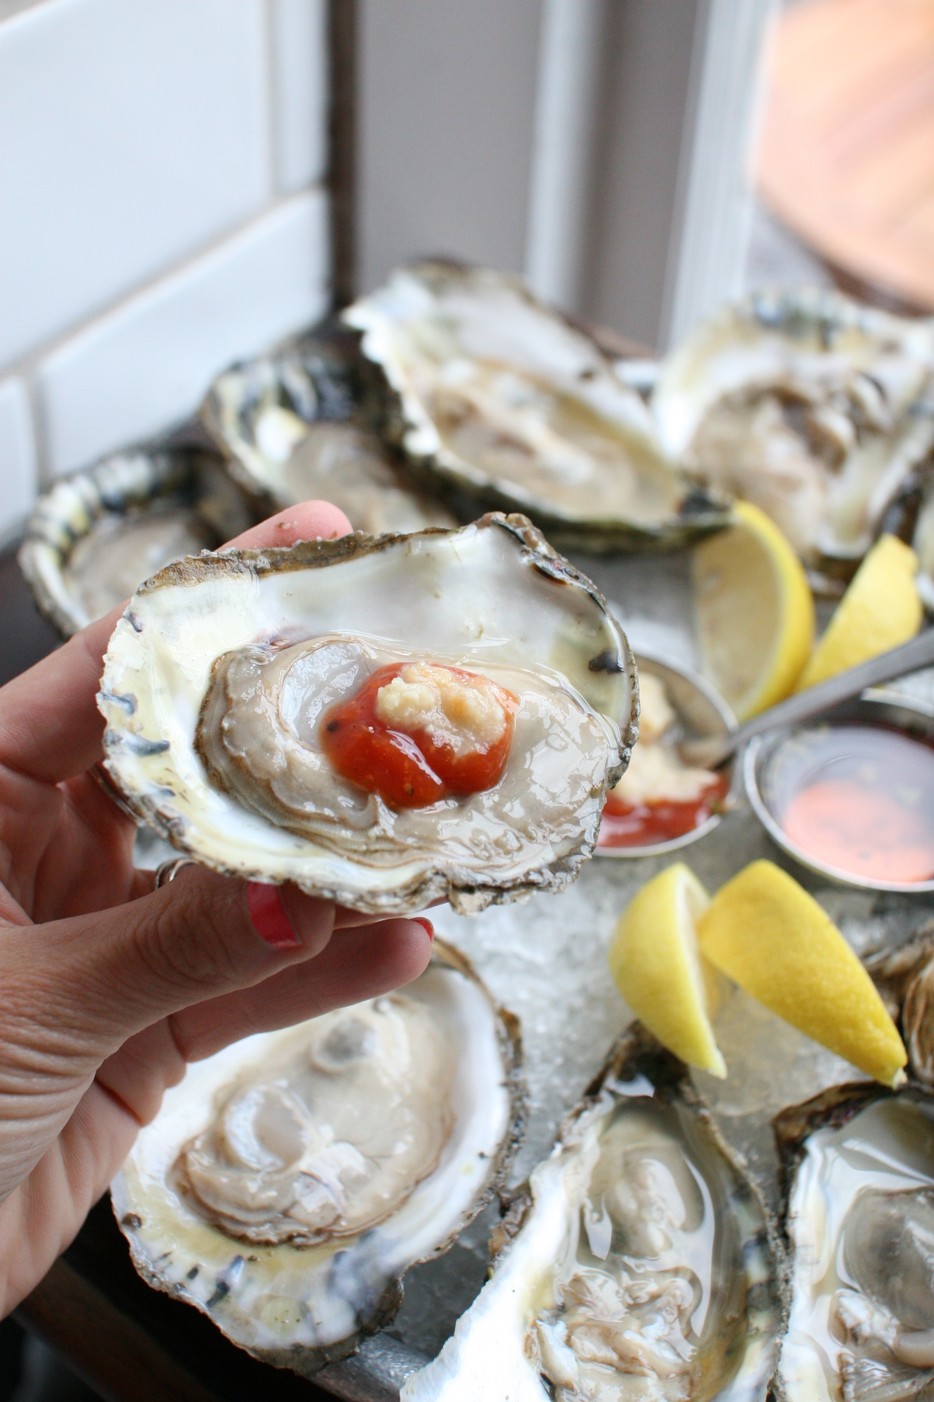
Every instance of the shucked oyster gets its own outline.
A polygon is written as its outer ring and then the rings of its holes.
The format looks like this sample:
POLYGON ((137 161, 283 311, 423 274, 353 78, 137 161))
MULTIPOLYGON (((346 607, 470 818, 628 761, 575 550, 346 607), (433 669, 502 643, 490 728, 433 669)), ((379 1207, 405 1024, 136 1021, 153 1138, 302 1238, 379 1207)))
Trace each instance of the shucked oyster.
POLYGON ((661 443, 672 459, 701 481, 758 504, 774 519, 809 564, 842 574, 851 571, 875 536, 886 511, 934 448, 934 415, 925 406, 934 369, 934 330, 929 322, 914 322, 856 303, 836 292, 816 290, 757 295, 724 310, 696 327, 662 364, 652 401, 661 443))
POLYGON ((364 911, 403 913, 445 896, 462 911, 569 883, 596 842, 603 797, 628 760, 637 709, 634 666, 626 640, 593 585, 553 552, 524 518, 493 516, 458 531, 308 542, 286 550, 217 554, 179 563, 158 575, 133 599, 110 644, 101 691, 107 769, 133 808, 183 850, 219 870, 263 880, 289 881, 364 911))
POLYGON ((784 1402, 916 1402, 934 1395, 934 1101, 914 1088, 891 1093, 875 1085, 840 1086, 783 1113, 774 1122, 779 1146, 791 1163, 786 1223, 791 1257, 789 1318, 776 1379, 776 1394, 784 1402))
POLYGON ((762 1202, 730 1154, 686 1078, 683 1066, 640 1032, 624 1037, 597 1088, 564 1128, 551 1156, 537 1167, 504 1228, 492 1276, 435 1361, 409 1379, 400 1393, 404 1402, 676 1402, 745 1402, 766 1397, 781 1319, 772 1233, 762 1202))
POLYGON ((190 1068, 183 1081, 167 1093, 158 1117, 142 1131, 112 1190, 113 1205, 138 1270, 151 1284, 203 1310, 235 1343, 267 1361, 306 1374, 351 1351, 360 1337, 387 1322, 402 1302, 401 1277, 410 1266, 441 1253, 491 1196, 509 1164, 521 1115, 515 1019, 497 1007, 465 959, 440 944, 426 973, 405 989, 279 1032, 255 1035, 190 1068))
POLYGON ((354 529, 374 534, 457 524, 452 514, 417 486, 406 473, 401 455, 378 437, 371 425, 356 338, 343 327, 327 327, 274 354, 234 364, 214 381, 201 409, 201 421, 216 445, 225 455, 232 475, 269 510, 277 510, 311 498, 325 498, 345 511, 354 529))
POLYGON ((190 448, 176 447, 156 450, 141 449, 115 454, 54 484, 38 501, 27 524, 18 559, 41 611, 66 637, 126 600, 140 582, 172 560, 205 549, 214 549, 251 525, 255 517, 242 494, 215 459, 190 448))
POLYGON ((537 301, 517 277, 445 262, 428 262, 397 270, 385 286, 346 309, 343 320, 362 332, 362 353, 382 371, 394 401, 386 427, 431 482, 486 509, 523 510, 558 543, 586 550, 672 545, 725 523, 724 509, 690 486, 664 459, 655 442, 652 420, 641 397, 617 376, 612 362, 591 335, 537 301))

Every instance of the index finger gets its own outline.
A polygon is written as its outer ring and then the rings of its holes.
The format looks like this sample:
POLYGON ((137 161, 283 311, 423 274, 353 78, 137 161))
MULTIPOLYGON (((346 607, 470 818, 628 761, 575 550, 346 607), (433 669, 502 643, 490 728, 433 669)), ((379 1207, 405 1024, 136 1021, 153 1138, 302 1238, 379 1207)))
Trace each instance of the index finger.
MULTIPOLYGON (((125 606, 121 605, 68 640, 64 645, 0 690, 0 764, 44 782, 59 783, 88 769, 102 758, 103 719, 97 707, 96 698, 106 647, 125 606)), ((332 538, 348 533, 351 525, 342 511, 326 502, 312 500, 287 509, 234 538, 225 548, 264 548, 295 543, 299 539, 332 538)))

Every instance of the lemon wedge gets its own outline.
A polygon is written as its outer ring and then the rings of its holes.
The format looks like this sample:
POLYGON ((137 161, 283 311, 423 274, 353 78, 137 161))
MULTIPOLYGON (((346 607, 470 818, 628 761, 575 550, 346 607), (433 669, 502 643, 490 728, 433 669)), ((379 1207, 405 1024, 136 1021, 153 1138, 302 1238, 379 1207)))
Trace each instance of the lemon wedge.
POLYGON ((902 1082, 907 1058, 902 1040, 865 968, 820 905, 789 875, 767 860, 754 861, 719 889, 697 921, 697 935, 701 953, 734 982, 783 1019, 880 1082, 892 1087, 902 1082))
POLYGON ((796 690, 801 690, 909 640, 921 627, 923 608, 916 582, 918 559, 911 547, 892 535, 882 535, 867 553, 833 613, 806 666, 797 681, 796 690))
POLYGON ((698 544, 693 556, 696 626, 702 668, 741 721, 789 695, 811 652, 815 628, 813 596, 803 567, 791 544, 763 511, 749 502, 735 502, 732 525, 698 544))
POLYGON ((717 1007, 719 976, 699 954, 694 926, 710 898, 686 863, 674 863, 642 886, 618 921, 608 955, 612 975, 621 995, 635 1014, 662 1044, 689 1064, 722 1077, 727 1073, 723 1058, 716 1044, 710 1020, 717 1007))

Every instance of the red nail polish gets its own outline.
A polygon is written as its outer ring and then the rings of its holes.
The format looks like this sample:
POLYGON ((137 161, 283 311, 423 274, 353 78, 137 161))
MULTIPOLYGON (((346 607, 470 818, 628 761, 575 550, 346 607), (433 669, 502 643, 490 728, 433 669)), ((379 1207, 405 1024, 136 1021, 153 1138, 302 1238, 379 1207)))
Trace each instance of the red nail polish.
POLYGON ((279 886, 256 882, 248 882, 246 888, 246 900, 253 924, 260 936, 276 950, 291 950, 299 947, 301 943, 293 927, 282 902, 279 886))
POLYGON ((425 930, 430 941, 433 941, 435 934, 434 928, 432 922, 428 919, 424 917, 415 917, 415 922, 421 925, 425 930))

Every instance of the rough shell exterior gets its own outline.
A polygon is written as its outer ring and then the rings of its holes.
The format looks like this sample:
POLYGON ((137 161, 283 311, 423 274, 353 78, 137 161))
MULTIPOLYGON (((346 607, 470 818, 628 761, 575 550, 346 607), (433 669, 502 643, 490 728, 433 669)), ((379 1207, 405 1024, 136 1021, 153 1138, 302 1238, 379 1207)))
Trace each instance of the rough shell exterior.
POLYGON ((41 611, 63 636, 70 636, 98 615, 90 611, 74 566, 79 553, 87 554, 86 573, 92 576, 93 596, 109 609, 123 603, 141 581, 174 558, 173 541, 189 537, 189 549, 216 548, 249 527, 256 518, 246 499, 212 456, 186 447, 131 450, 108 457, 86 470, 62 479, 39 499, 26 525, 18 560, 41 611), (138 534, 124 562, 114 565, 112 557, 121 555, 119 535, 128 529, 138 534), (141 527, 150 533, 145 547, 138 542, 141 527), (160 554, 159 535, 164 535, 166 543, 160 554))
POLYGON ((151 580, 133 601, 111 640, 100 696, 108 771, 134 811, 182 850, 217 869, 253 879, 296 882, 307 890, 372 913, 405 913, 444 897, 466 912, 538 889, 560 889, 572 880, 595 844, 603 795, 621 773, 635 738, 638 707, 635 667, 627 642, 595 587, 550 548, 524 518, 489 517, 459 531, 307 542, 286 550, 220 553, 179 562, 151 580), (466 667, 500 650, 514 666, 546 669, 569 682, 608 735, 599 791, 587 791, 581 817, 569 818, 558 794, 538 817, 535 849, 514 851, 503 869, 405 849, 380 869, 338 851, 326 851, 249 813, 209 782, 192 742, 215 656, 260 639, 367 633, 424 656, 458 657, 466 667))

